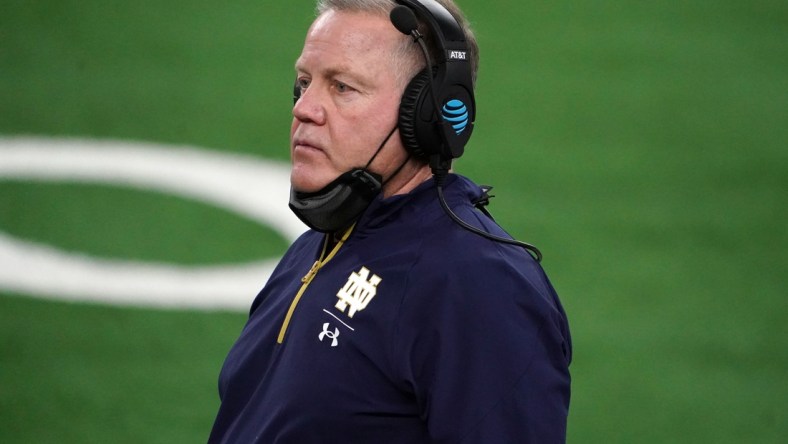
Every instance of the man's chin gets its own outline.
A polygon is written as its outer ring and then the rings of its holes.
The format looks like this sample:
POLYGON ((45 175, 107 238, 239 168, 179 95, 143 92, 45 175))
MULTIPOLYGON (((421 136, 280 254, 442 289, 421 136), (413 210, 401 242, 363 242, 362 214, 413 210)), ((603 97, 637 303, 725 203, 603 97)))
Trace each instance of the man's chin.
POLYGON ((291 175, 291 187, 296 191, 306 193, 313 193, 319 191, 336 178, 318 178, 311 174, 302 175, 295 172, 295 169, 291 175))

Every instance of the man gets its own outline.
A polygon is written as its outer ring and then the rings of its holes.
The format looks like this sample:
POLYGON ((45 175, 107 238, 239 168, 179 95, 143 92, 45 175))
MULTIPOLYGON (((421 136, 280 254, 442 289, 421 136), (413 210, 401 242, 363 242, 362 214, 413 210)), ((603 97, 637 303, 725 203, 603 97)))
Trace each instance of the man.
POLYGON ((221 405, 209 441, 233 443, 485 443, 563 443, 569 404, 571 344, 565 314, 545 274, 523 245, 510 239, 483 209, 487 192, 464 177, 447 172, 452 158, 459 155, 471 129, 477 52, 474 38, 458 8, 449 0, 318 0, 318 17, 310 28, 296 66, 295 102, 291 132, 291 209, 312 228, 292 245, 251 307, 249 321, 227 357, 220 376, 221 405))

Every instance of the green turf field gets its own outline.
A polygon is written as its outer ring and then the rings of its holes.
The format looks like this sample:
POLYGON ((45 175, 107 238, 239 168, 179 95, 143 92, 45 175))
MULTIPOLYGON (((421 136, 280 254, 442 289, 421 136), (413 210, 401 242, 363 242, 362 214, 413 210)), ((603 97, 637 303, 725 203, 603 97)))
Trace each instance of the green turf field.
MULTIPOLYGON (((570 318, 575 349, 569 435, 570 443, 780 443, 788 441, 788 30, 788 3, 776 0, 655 2, 603 1, 578 2, 459 0, 476 28, 481 47, 477 128, 457 171, 495 187, 492 212, 513 235, 538 245, 570 318)), ((286 161, 294 61, 312 17, 312 1, 52 1, 5 0, 0 7, 0 135, 74 136, 186 144, 286 161)), ((223 358, 245 321, 243 313, 158 310, 45 301, 0 289, 0 443, 54 442, 205 442, 218 404, 216 381, 223 358)), ((261 259, 282 253, 287 243, 271 230, 217 208, 167 195, 108 186, 0 180, 0 231, 95 256, 193 264, 230 263, 261 259)))

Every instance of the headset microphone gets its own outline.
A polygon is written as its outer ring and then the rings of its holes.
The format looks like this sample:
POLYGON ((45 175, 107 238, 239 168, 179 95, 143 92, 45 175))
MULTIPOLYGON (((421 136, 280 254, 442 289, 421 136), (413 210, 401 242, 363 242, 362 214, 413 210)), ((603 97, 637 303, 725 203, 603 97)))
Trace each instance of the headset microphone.
POLYGON ((391 10, 390 17, 393 24, 401 33, 408 35, 412 34, 414 31, 418 33, 418 24, 414 11, 404 6, 400 5, 391 10))

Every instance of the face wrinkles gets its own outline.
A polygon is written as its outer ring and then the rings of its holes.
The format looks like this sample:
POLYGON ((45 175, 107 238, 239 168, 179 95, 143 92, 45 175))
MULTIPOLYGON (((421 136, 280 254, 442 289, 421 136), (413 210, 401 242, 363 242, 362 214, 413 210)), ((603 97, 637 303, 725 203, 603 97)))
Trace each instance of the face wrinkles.
MULTIPOLYGON (((296 63, 297 79, 302 85, 302 95, 293 109, 294 120, 291 129, 292 186, 298 191, 315 192, 353 167, 364 167, 391 130, 396 126, 398 110, 403 87, 398 81, 391 58, 402 36, 390 23, 388 18, 359 13, 329 11, 320 16, 309 30, 302 53, 296 63)), ((383 148, 370 169, 385 176, 399 165, 406 157, 399 136, 395 133, 383 148)))

